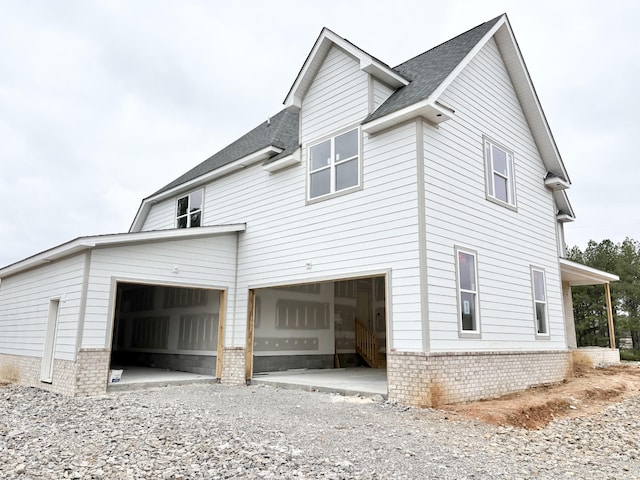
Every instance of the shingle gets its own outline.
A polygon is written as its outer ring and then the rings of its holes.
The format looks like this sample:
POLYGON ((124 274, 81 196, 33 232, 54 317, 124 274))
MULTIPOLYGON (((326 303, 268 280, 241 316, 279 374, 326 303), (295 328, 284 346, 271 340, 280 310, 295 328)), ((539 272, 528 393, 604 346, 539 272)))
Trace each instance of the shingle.
POLYGON ((364 119, 363 124, 377 119, 428 98, 494 25, 502 17, 499 16, 472 29, 401 64, 393 69, 409 80, 410 84, 397 90, 374 112, 364 119))
MULTIPOLYGON (((472 29, 397 66, 393 70, 410 81, 410 84, 397 90, 374 112, 361 123, 366 123, 416 103, 429 97, 502 16, 499 16, 472 29)), ((154 196, 215 170, 271 145, 282 148, 283 152, 269 159, 264 163, 269 163, 292 154, 299 146, 298 130, 299 114, 290 112, 285 109, 223 149, 151 195, 154 196)))
POLYGON ((220 151, 185 173, 153 194, 153 196, 180 185, 265 148, 271 145, 284 150, 267 161, 271 162, 290 155, 299 147, 298 136, 298 113, 293 113, 283 109, 273 117, 261 124, 220 151))

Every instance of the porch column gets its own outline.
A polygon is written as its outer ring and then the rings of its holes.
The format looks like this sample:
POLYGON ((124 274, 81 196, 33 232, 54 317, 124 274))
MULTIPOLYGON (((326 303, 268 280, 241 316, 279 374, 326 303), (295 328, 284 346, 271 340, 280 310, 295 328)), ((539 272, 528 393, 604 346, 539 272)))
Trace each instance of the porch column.
POLYGON ((612 307, 610 289, 610 285, 608 282, 604 284, 605 288, 605 296, 607 309, 608 325, 610 341, 610 349, 616 349, 615 338, 614 325, 613 320, 612 307))
POLYGON ((568 349, 576 349, 577 347, 576 331, 573 307, 571 285, 567 280, 562 282, 565 325, 565 332, 568 349))

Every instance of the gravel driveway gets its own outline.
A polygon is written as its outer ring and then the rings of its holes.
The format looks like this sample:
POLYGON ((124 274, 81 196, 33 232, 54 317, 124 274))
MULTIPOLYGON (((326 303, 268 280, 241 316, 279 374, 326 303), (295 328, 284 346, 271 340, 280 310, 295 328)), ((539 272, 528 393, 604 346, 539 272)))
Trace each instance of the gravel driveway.
POLYGON ((371 479, 455 479, 640 478, 640 452, 637 438, 640 433, 640 397, 632 398, 593 417, 554 422, 542 431, 526 431, 449 418, 438 410, 406 408, 362 398, 277 389, 263 386, 233 387, 218 385, 192 385, 126 392, 98 398, 72 399, 30 388, 13 386, 0 388, 0 478, 41 479, 73 478, 164 479, 278 478, 371 479))

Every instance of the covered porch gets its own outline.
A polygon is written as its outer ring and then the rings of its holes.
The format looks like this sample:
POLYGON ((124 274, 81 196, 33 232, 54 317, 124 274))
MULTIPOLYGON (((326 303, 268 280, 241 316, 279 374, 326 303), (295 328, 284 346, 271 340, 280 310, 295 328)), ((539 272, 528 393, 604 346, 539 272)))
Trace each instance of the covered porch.
POLYGON ((603 286, 606 305, 607 321, 609 340, 609 348, 587 347, 580 348, 583 352, 593 359, 594 364, 619 363, 619 352, 616 347, 615 332, 613 320, 613 312, 610 288, 610 282, 620 280, 617 275, 606 272, 571 261, 564 258, 559 259, 561 274, 565 320, 565 330, 568 348, 573 349, 578 349, 571 287, 577 286, 598 285, 603 286))

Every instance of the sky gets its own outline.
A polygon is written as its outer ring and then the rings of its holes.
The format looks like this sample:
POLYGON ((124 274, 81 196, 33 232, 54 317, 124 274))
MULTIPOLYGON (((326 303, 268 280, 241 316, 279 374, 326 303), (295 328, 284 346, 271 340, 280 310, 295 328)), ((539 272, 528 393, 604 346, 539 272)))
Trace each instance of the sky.
POLYGON ((0 0, 0 208, 0 267, 81 236, 127 231, 143 199, 282 109, 283 100, 324 25, 392 67, 506 11, 573 185, 568 192, 577 220, 565 226, 567 245, 585 248, 588 241, 640 239, 640 210, 636 199, 640 188, 640 164, 633 142, 640 133, 640 28, 640 2, 611 0, 606 3, 585 1, 376 1, 195 1, 0 0))

